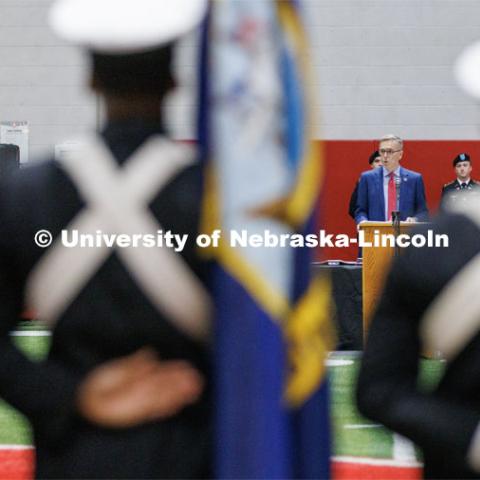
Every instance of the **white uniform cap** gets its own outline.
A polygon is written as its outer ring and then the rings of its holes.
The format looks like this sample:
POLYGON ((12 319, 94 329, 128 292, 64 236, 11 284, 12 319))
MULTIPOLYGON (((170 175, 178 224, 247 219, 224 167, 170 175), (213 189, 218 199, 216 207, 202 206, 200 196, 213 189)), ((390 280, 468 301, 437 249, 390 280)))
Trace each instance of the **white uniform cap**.
POLYGON ((137 53, 160 47, 187 33, 200 23, 206 12, 207 0, 56 0, 50 12, 49 22, 54 32, 60 37, 68 41, 85 47, 95 52, 107 54, 124 54, 137 53))
POLYGON ((472 96, 480 99, 480 42, 476 42, 465 49, 458 58, 454 66, 454 73, 458 83, 466 92, 472 96))

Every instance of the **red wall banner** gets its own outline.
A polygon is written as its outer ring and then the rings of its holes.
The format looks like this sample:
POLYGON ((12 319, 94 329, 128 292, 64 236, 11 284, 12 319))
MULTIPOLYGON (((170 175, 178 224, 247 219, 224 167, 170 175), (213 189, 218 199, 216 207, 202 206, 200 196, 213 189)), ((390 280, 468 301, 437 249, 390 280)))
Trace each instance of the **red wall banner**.
MULTIPOLYGON (((319 226, 330 234, 346 234, 355 237, 356 227, 354 222, 348 214, 349 199, 361 172, 369 169, 368 158, 371 153, 378 148, 378 143, 374 141, 350 141, 346 140, 336 141, 322 141, 325 161, 325 173, 319 212, 319 226)), ((452 162, 457 153, 466 152, 470 154, 473 168, 472 178, 480 180, 480 141, 447 141, 413 140, 404 142, 404 153, 401 165, 406 168, 421 173, 425 183, 427 202, 431 215, 434 215, 438 208, 442 186, 455 179, 452 162)), ((318 257, 323 260, 330 259, 356 260, 358 248, 354 245, 348 248, 325 248, 320 251, 318 257)))

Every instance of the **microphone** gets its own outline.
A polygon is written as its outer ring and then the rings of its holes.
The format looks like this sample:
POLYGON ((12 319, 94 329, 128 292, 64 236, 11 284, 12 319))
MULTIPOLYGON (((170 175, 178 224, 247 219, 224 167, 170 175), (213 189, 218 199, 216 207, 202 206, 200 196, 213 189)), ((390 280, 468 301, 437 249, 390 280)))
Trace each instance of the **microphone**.
POLYGON ((400 195, 401 183, 401 179, 400 175, 394 175, 394 181, 396 188, 396 203, 397 211, 400 211, 400 195))

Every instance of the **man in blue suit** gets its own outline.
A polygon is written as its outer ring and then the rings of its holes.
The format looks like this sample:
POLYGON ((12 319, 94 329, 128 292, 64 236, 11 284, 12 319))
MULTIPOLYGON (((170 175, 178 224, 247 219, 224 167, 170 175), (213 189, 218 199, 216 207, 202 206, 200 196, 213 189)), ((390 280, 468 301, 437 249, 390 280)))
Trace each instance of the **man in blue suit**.
POLYGON ((362 173, 359 183, 357 202, 355 213, 355 220, 357 224, 364 221, 390 221, 392 211, 400 211, 400 220, 410 222, 428 220, 428 211, 426 203, 424 184, 421 174, 405 169, 399 165, 403 154, 403 141, 400 137, 393 135, 386 135, 379 141, 379 152, 382 159, 383 167, 362 173))

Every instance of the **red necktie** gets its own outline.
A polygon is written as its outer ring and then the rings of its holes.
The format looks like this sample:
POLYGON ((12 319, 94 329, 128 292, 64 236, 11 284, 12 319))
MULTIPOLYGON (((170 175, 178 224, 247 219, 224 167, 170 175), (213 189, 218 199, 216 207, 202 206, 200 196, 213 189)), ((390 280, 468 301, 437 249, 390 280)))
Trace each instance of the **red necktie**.
POLYGON ((392 211, 396 211, 397 210, 396 205, 397 198, 396 197, 396 186, 394 178, 394 174, 392 171, 389 175, 388 190, 388 205, 387 214, 388 212, 387 221, 392 219, 392 211))

